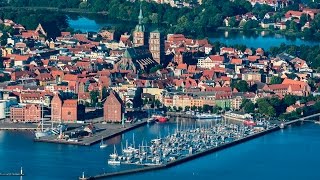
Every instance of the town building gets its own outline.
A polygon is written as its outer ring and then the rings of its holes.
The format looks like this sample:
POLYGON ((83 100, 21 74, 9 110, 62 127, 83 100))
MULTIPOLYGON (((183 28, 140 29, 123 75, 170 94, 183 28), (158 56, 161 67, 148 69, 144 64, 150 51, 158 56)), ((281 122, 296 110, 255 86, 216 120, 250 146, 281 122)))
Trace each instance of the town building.
POLYGON ((105 102, 104 103, 104 114, 103 112, 104 121, 109 122, 122 122, 124 110, 124 106, 122 101, 116 92, 112 91, 108 97, 107 97, 105 102))
POLYGON ((38 122, 41 120, 42 114, 41 105, 37 104, 21 104, 13 106, 10 109, 10 120, 14 122, 38 122))
POLYGON ((55 94, 51 102, 51 119, 52 121, 67 122, 75 122, 78 120, 82 120, 84 117, 84 106, 80 104, 78 104, 78 100, 76 99, 65 99, 64 101, 58 93, 56 94, 55 94))

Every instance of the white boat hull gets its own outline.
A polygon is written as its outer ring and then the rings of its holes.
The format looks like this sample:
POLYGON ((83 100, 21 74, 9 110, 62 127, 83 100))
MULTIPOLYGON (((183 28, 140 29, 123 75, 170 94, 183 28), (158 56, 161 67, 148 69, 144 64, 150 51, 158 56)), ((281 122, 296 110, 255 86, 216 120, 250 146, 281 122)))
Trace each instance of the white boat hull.
POLYGON ((120 161, 114 160, 108 160, 108 164, 111 165, 120 165, 120 161))
POLYGON ((36 138, 39 138, 51 135, 52 133, 53 132, 46 130, 48 131, 37 131, 35 134, 36 138))
POLYGON ((101 144, 100 147, 102 149, 107 147, 107 144, 101 144))

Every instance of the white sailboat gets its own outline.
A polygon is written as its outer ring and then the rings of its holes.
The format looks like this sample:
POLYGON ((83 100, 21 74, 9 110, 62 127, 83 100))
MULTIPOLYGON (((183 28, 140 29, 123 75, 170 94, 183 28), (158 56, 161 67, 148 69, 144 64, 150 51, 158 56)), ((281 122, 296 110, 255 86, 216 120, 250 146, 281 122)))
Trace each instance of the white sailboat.
POLYGON ((45 129, 44 131, 43 122, 43 110, 42 97, 41 99, 41 129, 38 129, 35 133, 36 138, 40 138, 46 136, 48 136, 52 134, 52 131, 49 129, 45 129))
POLYGON ((109 155, 111 157, 109 158, 116 159, 118 156, 115 145, 114 146, 114 153, 113 153, 109 155))
POLYGON ((104 143, 103 138, 101 138, 100 147, 102 149, 107 147, 107 144, 104 143))
POLYGON ((118 155, 114 144, 114 153, 112 154, 110 154, 110 158, 112 158, 108 160, 108 164, 111 165, 120 165, 120 161, 116 159, 118 158, 118 155))

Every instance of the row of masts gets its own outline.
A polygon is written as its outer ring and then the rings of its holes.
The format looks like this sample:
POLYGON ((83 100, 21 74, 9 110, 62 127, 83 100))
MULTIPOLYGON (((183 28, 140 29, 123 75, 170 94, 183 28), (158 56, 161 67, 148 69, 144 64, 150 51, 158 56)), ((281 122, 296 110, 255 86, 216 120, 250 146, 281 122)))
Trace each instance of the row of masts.
POLYGON ((140 146, 140 143, 136 150, 136 146, 133 133, 133 141, 131 145, 128 144, 128 140, 126 140, 125 149, 121 143, 122 156, 117 155, 115 145, 114 148, 114 153, 110 155, 111 159, 107 164, 116 165, 124 164, 149 165, 160 165, 186 156, 191 155, 195 152, 201 152, 218 146, 225 143, 230 142, 249 135, 255 133, 255 130, 251 127, 243 125, 229 124, 225 122, 205 124, 206 125, 201 124, 198 126, 195 122, 195 125, 188 128, 179 126, 177 121, 177 128, 173 134, 168 133, 168 135, 161 138, 161 135, 156 139, 151 140, 151 146, 143 140, 140 146))

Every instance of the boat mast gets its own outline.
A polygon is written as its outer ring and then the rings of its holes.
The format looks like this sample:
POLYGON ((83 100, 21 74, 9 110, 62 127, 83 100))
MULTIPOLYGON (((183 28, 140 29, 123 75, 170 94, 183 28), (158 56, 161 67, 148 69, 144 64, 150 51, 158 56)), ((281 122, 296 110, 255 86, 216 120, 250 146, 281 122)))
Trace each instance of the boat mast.
POLYGON ((133 148, 135 148, 135 144, 134 133, 133 134, 133 148))
POLYGON ((43 131, 43 97, 40 97, 41 105, 41 131, 43 131))

